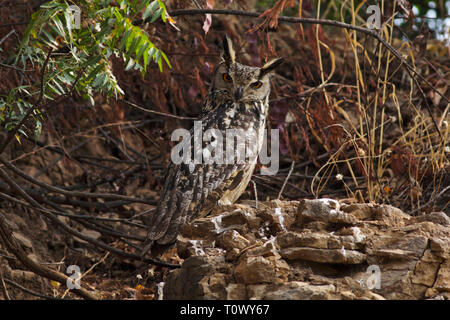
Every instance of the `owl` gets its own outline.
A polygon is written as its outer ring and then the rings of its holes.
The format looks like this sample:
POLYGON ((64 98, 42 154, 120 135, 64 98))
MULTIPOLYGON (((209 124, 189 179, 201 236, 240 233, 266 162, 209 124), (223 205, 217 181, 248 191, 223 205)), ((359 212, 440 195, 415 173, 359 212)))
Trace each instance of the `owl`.
MULTIPOLYGON (((157 208, 149 220, 147 248, 170 246, 175 243, 181 227, 196 218, 205 216, 217 206, 229 205, 235 202, 245 190, 250 180, 256 164, 258 155, 262 147, 269 105, 270 83, 270 73, 282 62, 282 58, 277 58, 260 67, 252 67, 238 63, 230 39, 224 35, 222 61, 216 66, 208 93, 204 101, 199 119, 202 132, 212 132, 210 141, 202 141, 200 152, 203 156, 203 160, 220 159, 217 155, 223 154, 222 161, 185 162, 178 164, 170 163, 165 176, 165 181, 157 208), (246 139, 229 139, 229 132, 240 133, 246 139), (213 152, 205 153, 206 149, 210 150, 214 144, 213 152), (246 149, 244 156, 241 152, 246 149), (205 159, 206 153, 209 158, 205 159)), ((191 136, 195 135, 193 127, 191 136)), ((190 142, 194 142, 193 136, 190 142)), ((194 156, 195 151, 190 155, 194 156)))

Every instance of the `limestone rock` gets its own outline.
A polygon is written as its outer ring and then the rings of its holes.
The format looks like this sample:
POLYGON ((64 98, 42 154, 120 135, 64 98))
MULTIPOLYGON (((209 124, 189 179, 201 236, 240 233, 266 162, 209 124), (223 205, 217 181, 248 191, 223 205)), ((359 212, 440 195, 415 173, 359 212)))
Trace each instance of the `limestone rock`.
POLYGON ((165 299, 346 299, 382 300, 387 299, 450 299, 450 227, 443 213, 434 213, 418 217, 412 217, 398 209, 387 205, 344 203, 329 199, 319 199, 296 202, 274 201, 260 203, 258 209, 252 206, 232 205, 216 209, 213 215, 199 219, 183 227, 177 246, 179 257, 186 259, 181 268, 170 272, 167 277, 164 292, 165 299))
POLYGON ((282 285, 278 289, 268 293, 262 299, 273 300, 326 300, 337 299, 337 296, 335 294, 335 286, 331 285, 311 285, 307 283, 293 281, 295 282, 289 282, 282 285))
POLYGON ((246 285, 239 283, 230 283, 226 288, 227 298, 225 299, 230 300, 243 300, 247 299, 247 292, 246 285))
POLYGON ((272 263, 268 260, 262 257, 249 257, 241 260, 235 269, 234 273, 236 280, 240 283, 251 284, 264 283, 268 283, 272 282, 274 278, 276 273, 275 268, 272 263))
POLYGON ((164 297, 169 300, 174 299, 225 299, 227 295, 226 287, 228 281, 228 277, 225 273, 219 272, 225 270, 218 270, 217 267, 222 265, 223 261, 223 257, 194 256, 185 260, 181 268, 174 270, 168 275, 164 289, 164 297))
POLYGON ((229 230, 224 232, 218 237, 217 241, 217 245, 227 250, 231 250, 231 249, 235 248, 239 250, 243 250, 245 248, 250 245, 250 241, 241 235, 235 230, 229 230))
POLYGON ((300 226, 306 222, 311 221, 320 221, 328 223, 353 224, 356 222, 356 218, 351 214, 341 211, 339 202, 329 199, 323 198, 325 199, 319 199, 309 200, 305 199, 300 202, 298 209, 297 224, 300 226))
POLYGON ((354 250, 346 250, 345 248, 339 249, 322 249, 299 247, 291 247, 282 249, 280 253, 283 258, 290 260, 304 260, 322 263, 350 264, 360 264, 366 261, 366 255, 354 250))
POLYGON ((421 216, 415 217, 415 221, 420 222, 427 221, 431 222, 445 226, 450 226, 450 217, 448 216, 443 212, 432 212, 432 213, 421 216))

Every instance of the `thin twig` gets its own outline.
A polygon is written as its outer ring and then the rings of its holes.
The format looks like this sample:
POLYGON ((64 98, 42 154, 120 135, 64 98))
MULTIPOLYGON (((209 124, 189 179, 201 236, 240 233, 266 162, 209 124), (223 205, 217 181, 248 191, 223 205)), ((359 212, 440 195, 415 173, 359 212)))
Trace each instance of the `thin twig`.
POLYGON ((147 109, 138 105, 127 100, 120 100, 123 102, 128 105, 147 113, 150 113, 173 118, 183 120, 197 120, 197 118, 189 117, 178 116, 166 113, 156 111, 147 109))
POLYGON ((1 285, 3 293, 5 300, 11 300, 11 299, 8 292, 5 284, 5 280, 4 278, 2 269, 0 267, 0 277, 1 285))
POLYGON ((14 28, 13 30, 12 30, 5 36, 0 40, 0 45, 10 36, 16 32, 14 28))
POLYGON ((442 190, 436 195, 432 197, 431 198, 428 202, 418 208, 414 210, 410 213, 412 215, 421 210, 429 205, 433 202, 435 201, 444 194, 450 189, 450 185, 448 186, 442 190))
POLYGON ((153 205, 156 203, 153 201, 121 195, 105 193, 93 193, 85 192, 69 191, 56 187, 49 185, 34 178, 26 174, 15 166, 10 163, 4 158, 0 154, 0 163, 4 164, 7 168, 11 170, 16 174, 32 183, 37 185, 50 191, 62 194, 66 196, 80 197, 97 198, 107 199, 114 200, 123 200, 131 202, 135 202, 153 205))
POLYGON ((58 300, 58 299, 53 297, 36 292, 24 287, 17 283, 9 279, 5 278, 5 282, 31 295, 45 299, 50 300, 58 300))
POLYGON ((277 200, 280 200, 281 196, 286 185, 288 180, 292 173, 294 168, 295 162, 296 161, 292 161, 289 172, 285 180, 284 181, 284 182, 281 189, 280 190, 278 195, 277 200))
POLYGON ((258 201, 257 188, 256 184, 254 180, 251 180, 251 181, 253 185, 255 197, 255 206, 257 210, 258 208, 258 201))

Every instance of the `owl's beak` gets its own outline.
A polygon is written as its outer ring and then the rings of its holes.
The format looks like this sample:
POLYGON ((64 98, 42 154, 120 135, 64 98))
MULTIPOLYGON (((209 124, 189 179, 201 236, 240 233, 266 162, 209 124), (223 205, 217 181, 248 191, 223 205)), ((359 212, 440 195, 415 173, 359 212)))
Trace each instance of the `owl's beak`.
POLYGON ((235 92, 235 100, 237 101, 241 99, 243 94, 243 90, 242 86, 238 86, 235 92))

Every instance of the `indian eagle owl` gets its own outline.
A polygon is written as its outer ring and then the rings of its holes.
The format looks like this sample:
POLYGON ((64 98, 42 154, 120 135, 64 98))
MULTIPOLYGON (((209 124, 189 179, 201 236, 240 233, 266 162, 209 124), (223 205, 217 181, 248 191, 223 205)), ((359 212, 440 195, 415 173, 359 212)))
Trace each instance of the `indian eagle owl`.
MULTIPOLYGON (((171 161, 165 176, 165 181, 157 208, 150 219, 147 244, 147 248, 154 246, 165 246, 175 243, 180 227, 198 217, 206 215, 217 205, 234 203, 245 190, 251 178, 263 143, 265 126, 269 105, 270 83, 270 72, 282 62, 282 58, 277 58, 260 67, 253 67, 237 63, 231 41, 224 35, 222 60, 215 69, 213 78, 207 95, 205 99, 200 117, 202 132, 206 133, 210 129, 212 141, 208 142, 202 141, 201 152, 205 160, 205 149, 209 144, 217 147, 208 155, 213 158, 221 151, 226 155, 226 146, 234 145, 234 139, 226 139, 228 130, 233 129, 244 134, 246 139, 246 147, 253 150, 248 157, 239 157, 235 148, 232 152, 236 161, 204 161, 194 164, 193 162, 176 164, 171 161)), ((194 133, 194 127, 191 131, 191 137, 194 133)))

